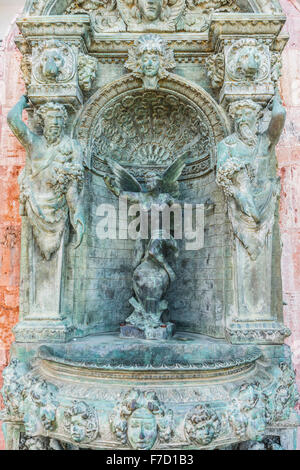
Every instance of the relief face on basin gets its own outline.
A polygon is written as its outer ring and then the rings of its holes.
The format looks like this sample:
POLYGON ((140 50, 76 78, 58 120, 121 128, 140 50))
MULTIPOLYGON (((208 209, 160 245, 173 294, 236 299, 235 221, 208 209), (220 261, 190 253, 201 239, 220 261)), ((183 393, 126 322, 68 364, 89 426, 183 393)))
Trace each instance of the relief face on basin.
POLYGON ((130 417, 128 421, 128 430, 127 432, 128 440, 132 447, 139 450, 148 450, 152 448, 156 440, 157 436, 157 427, 156 420, 153 414, 148 410, 144 408, 141 408, 134 411, 130 417))

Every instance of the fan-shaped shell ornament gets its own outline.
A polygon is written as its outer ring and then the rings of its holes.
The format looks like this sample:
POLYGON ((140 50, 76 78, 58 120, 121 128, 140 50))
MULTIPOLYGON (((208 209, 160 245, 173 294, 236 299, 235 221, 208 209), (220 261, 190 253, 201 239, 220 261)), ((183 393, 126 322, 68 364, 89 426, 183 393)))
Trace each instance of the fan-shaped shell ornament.
POLYGON ((169 161, 170 157, 170 151, 156 144, 148 144, 138 149, 136 154, 135 163, 140 163, 152 165, 165 165, 169 161))
POLYGON ((105 163, 107 158, 111 158, 130 170, 137 177, 143 178, 144 172, 151 169, 162 171, 170 165, 183 148, 191 143, 196 138, 197 142, 191 147, 187 156, 187 165, 183 172, 191 176, 208 171, 211 167, 213 146, 213 139, 207 119, 200 109, 178 98, 178 96, 159 91, 136 91, 120 97, 112 104, 99 110, 99 114, 94 120, 94 125, 90 135, 90 151, 93 168, 98 171, 107 173, 108 169, 105 163))

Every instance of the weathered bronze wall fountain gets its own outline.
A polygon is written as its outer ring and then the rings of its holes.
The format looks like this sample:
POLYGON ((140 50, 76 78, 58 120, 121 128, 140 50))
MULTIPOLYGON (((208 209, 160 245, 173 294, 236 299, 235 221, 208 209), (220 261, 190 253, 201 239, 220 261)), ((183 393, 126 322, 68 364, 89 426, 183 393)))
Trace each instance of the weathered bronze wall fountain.
POLYGON ((21 313, 2 390, 5 406, 3 416, 7 449, 185 449, 294 448, 298 418, 293 408, 298 398, 289 348, 283 344, 290 331, 283 325, 282 310, 278 205, 280 182, 277 177, 275 148, 285 122, 285 112, 279 95, 280 55, 288 38, 281 33, 285 18, 276 0, 131 0, 28 0, 22 17, 17 21, 21 32, 16 42, 23 56, 22 65, 27 92, 9 113, 9 126, 27 151, 26 165, 20 177, 20 204, 22 221, 21 313), (202 228, 201 244, 192 244, 188 208, 197 207, 192 222, 202 228), (172 211, 169 234, 152 215, 154 208, 159 216, 172 211), (133 219, 135 206, 139 206, 139 224, 133 219), (28 124, 24 123, 23 110, 28 111, 28 124), (136 237, 128 235, 134 224, 136 237), (145 223, 148 228, 146 235, 141 233, 145 223), (178 226, 186 239, 178 237, 178 226))

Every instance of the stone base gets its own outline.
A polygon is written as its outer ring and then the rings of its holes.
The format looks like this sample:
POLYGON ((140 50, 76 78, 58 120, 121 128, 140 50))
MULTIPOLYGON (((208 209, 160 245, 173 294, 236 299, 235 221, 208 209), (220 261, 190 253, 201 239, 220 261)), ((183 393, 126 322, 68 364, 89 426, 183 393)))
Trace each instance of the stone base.
POLYGON ((147 328, 146 330, 142 330, 130 324, 125 324, 120 327, 120 337, 125 338, 131 337, 132 338, 136 338, 156 340, 169 339, 174 335, 176 327, 174 323, 167 323, 167 324, 154 328, 147 328))
MULTIPOLYGON (((76 446, 80 449, 138 450, 155 448, 155 450, 223 449, 246 441, 261 440, 265 437, 274 436, 280 439, 281 445, 292 447, 299 420, 293 408, 296 397, 293 381, 293 372, 290 368, 290 354, 287 346, 271 346, 260 349, 253 345, 232 345, 224 341, 185 332, 177 332, 171 341, 162 340, 152 341, 134 338, 123 339, 117 334, 108 334, 77 339, 66 343, 40 345, 36 351, 37 362, 33 362, 32 351, 28 352, 27 345, 15 344, 9 373, 4 374, 7 406, 2 419, 6 424, 6 449, 18 449, 18 434, 26 433, 29 438, 25 448, 44 448, 49 438, 57 447, 76 446), (134 441, 128 433, 132 425, 135 409, 139 413, 134 425, 139 424, 142 417, 152 428, 152 435, 156 432, 156 442, 147 438, 141 443, 134 441), (45 405, 53 415, 50 427, 44 428, 44 421, 41 417, 42 409, 39 404, 28 398, 42 389, 45 399, 45 405), (78 440, 69 421, 82 415, 83 409, 87 418, 81 421, 83 433, 78 440), (288 400, 281 409, 282 404, 278 398, 284 386, 288 400), (204 431, 198 432, 196 425, 203 422, 204 431), (27 357, 29 364, 27 373, 23 361, 27 357), (249 401, 254 393, 257 399, 249 401), (263 350, 267 350, 267 357, 263 355, 263 350), (15 381, 10 389, 11 378, 15 381)), ((19 448, 24 448, 24 444, 21 438, 19 448)))
POLYGON ((17 342, 23 342, 29 343, 40 342, 64 342, 68 341, 72 339, 74 330, 59 320, 40 320, 36 321, 32 320, 24 320, 16 325, 13 330, 17 342))

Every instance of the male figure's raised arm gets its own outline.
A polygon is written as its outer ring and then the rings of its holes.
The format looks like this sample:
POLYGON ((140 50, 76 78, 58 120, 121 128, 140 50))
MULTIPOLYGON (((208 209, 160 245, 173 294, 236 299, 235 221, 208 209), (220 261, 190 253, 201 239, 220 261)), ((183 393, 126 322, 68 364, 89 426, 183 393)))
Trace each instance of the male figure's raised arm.
POLYGON ((33 141, 37 136, 32 132, 22 120, 22 116, 23 110, 30 107, 28 97, 23 95, 19 101, 11 110, 8 114, 7 118, 9 126, 16 137, 26 149, 32 145, 33 141))
POLYGON ((278 89, 276 89, 273 101, 272 112, 271 119, 267 130, 267 134, 270 140, 271 145, 276 145, 279 139, 283 129, 285 121, 286 116, 286 112, 284 107, 283 107, 281 98, 278 89))

